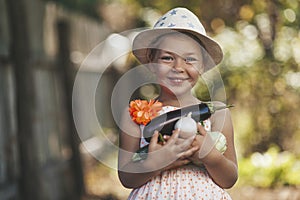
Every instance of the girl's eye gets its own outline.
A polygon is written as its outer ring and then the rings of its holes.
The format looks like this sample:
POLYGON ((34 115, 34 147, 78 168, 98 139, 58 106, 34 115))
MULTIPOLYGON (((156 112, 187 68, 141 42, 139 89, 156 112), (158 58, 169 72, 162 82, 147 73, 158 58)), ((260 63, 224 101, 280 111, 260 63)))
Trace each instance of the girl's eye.
POLYGON ((161 59, 161 60, 165 62, 171 62, 175 59, 171 56, 163 56, 159 58, 161 59))
POLYGON ((187 57, 185 60, 186 63, 193 63, 197 61, 197 59, 192 57, 187 57))

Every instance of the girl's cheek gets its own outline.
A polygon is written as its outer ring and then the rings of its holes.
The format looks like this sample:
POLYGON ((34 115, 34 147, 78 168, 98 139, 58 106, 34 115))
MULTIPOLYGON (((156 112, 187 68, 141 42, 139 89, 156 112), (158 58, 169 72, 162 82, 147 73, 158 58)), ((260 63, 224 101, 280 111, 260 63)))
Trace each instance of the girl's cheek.
POLYGON ((196 68, 192 69, 195 71, 192 73, 199 74, 197 75, 202 74, 204 73, 204 69, 202 67, 200 68, 196 68))

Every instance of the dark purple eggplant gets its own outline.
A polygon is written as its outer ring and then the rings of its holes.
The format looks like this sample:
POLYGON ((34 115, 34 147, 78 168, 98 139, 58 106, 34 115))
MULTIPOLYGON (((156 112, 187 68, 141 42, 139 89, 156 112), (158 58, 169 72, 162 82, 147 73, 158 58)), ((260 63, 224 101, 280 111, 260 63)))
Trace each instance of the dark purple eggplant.
POLYGON ((217 110, 223 109, 231 106, 224 106, 216 107, 211 103, 201 103, 199 104, 193 105, 185 107, 172 111, 166 113, 154 118, 145 126, 143 131, 143 135, 147 142, 150 142, 152 136, 155 130, 157 130, 163 135, 171 135, 175 125, 178 120, 182 117, 187 115, 191 112, 191 116, 196 122, 200 122, 206 120, 217 110))

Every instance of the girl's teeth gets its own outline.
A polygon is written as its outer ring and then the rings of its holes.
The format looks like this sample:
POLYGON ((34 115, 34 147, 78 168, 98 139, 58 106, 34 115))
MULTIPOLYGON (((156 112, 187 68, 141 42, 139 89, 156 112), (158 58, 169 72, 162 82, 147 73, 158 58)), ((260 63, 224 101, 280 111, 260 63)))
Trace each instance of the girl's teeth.
POLYGON ((171 81, 178 82, 182 82, 186 79, 180 78, 170 78, 171 81))
POLYGON ((179 83, 184 81, 181 79, 173 79, 173 81, 179 83))

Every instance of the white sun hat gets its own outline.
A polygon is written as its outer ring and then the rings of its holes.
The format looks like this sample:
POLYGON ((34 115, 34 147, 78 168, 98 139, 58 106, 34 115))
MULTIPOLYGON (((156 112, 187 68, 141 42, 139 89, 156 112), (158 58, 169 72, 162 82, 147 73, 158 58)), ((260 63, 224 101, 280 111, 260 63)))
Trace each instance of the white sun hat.
POLYGON ((143 64, 150 62, 147 55, 148 51, 147 48, 151 48, 151 45, 155 39, 165 34, 172 32, 184 32, 189 33, 196 37, 201 43, 201 44, 208 53, 210 57, 209 61, 204 65, 206 71, 212 68, 221 62, 223 58, 223 53, 221 48, 219 44, 208 36, 202 24, 196 15, 187 9, 182 7, 178 7, 173 9, 169 11, 160 18, 156 23, 153 28, 141 32, 134 38, 132 47, 133 53, 139 61, 143 64))

